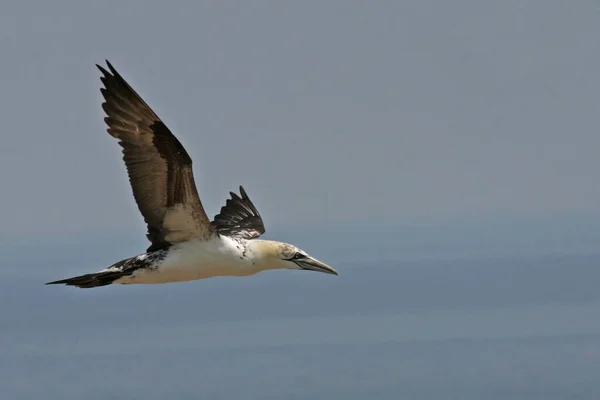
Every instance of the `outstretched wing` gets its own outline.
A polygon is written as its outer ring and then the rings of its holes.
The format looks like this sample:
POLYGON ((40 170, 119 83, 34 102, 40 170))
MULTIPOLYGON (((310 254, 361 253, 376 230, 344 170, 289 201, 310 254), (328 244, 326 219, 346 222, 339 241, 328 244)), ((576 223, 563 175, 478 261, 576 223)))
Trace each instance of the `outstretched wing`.
POLYGON ((220 213, 215 216, 212 224, 218 233, 226 236, 243 238, 244 239, 253 239, 262 235, 265 231, 263 221, 258 211, 249 198, 242 186, 240 186, 240 191, 241 197, 234 193, 230 192, 231 199, 227 199, 225 206, 221 208, 220 213))
POLYGON ((97 65, 103 75, 101 79, 105 87, 100 90, 105 100, 102 106, 107 116, 104 120, 108 126, 107 132, 118 140, 123 149, 123 156, 135 200, 148 228, 147 236, 151 243, 148 252, 193 238, 206 239, 216 234, 204 210, 198 195, 193 176, 191 159, 183 146, 160 119, 107 60, 109 71, 97 65))

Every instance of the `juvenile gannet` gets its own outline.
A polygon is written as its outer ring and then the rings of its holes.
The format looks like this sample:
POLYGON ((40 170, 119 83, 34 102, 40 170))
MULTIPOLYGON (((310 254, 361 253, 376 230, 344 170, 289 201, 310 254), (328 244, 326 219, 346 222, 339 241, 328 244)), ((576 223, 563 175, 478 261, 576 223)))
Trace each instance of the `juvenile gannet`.
POLYGON ((231 197, 212 221, 208 219, 198 195, 193 176, 191 159, 182 145, 161 120, 107 60, 108 71, 97 64, 103 76, 100 78, 105 87, 100 89, 105 101, 102 106, 107 116, 104 120, 108 127, 107 132, 119 141, 134 197, 147 226, 147 237, 151 244, 144 253, 118 262, 101 271, 47 283, 52 284, 63 284, 85 288, 97 287, 112 284, 154 284, 195 280, 218 276, 249 276, 265 270, 282 269, 293 269, 317 271, 337 275, 334 269, 312 257, 292 244, 266 240, 257 240, 265 231, 262 218, 243 188, 239 186, 240 195, 230 192, 231 197))

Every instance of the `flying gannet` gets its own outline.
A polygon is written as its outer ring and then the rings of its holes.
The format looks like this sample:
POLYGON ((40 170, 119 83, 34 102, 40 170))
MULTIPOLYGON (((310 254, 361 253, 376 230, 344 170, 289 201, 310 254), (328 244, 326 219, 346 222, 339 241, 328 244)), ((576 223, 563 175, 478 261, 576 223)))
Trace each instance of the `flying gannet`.
POLYGON ((119 140, 135 201, 147 225, 147 237, 151 244, 144 253, 118 262, 101 271, 47 283, 89 288, 117 284, 154 284, 195 280, 218 276, 249 276, 265 270, 284 269, 311 270, 337 275, 334 269, 312 257, 302 250, 290 244, 267 240, 257 240, 265 231, 262 218, 244 189, 240 186, 240 195, 230 192, 230 197, 212 222, 208 219, 200 200, 193 177, 192 160, 182 145, 162 121, 107 60, 108 71, 97 64, 102 74, 100 78, 105 87, 100 89, 105 101, 102 105, 109 134, 119 140))

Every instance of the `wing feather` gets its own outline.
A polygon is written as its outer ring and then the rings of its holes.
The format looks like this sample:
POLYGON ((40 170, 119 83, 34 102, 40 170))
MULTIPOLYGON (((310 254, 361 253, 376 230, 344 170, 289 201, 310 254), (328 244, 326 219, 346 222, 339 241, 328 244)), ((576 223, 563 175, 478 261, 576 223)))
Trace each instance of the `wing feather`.
POLYGON ((108 127, 107 132, 120 142, 134 198, 147 225, 147 236, 151 243, 150 251, 193 238, 207 239, 216 233, 202 206, 194 181, 191 159, 183 146, 154 112, 114 68, 107 60, 108 71, 97 64, 102 74, 101 80, 105 87, 100 90, 105 100, 102 106, 107 116, 104 120, 108 127))
POLYGON ((242 186, 239 186, 241 197, 235 193, 230 192, 231 198, 226 200, 226 204, 221 208, 220 213, 216 215, 212 223, 217 232, 226 236, 237 237, 245 239, 253 239, 262 235, 265 231, 264 223, 258 211, 250 199, 242 186))

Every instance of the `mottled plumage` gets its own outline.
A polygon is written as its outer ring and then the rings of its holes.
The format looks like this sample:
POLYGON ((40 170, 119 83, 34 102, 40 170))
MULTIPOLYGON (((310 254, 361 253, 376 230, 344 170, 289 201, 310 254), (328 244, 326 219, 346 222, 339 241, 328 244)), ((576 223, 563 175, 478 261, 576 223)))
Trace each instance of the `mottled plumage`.
POLYGON ((147 237, 151 244, 145 253, 118 262, 99 272, 52 282, 48 284, 63 284, 85 288, 104 286, 113 283, 125 284, 178 282, 218 276, 245 276, 269 269, 302 269, 337 274, 332 268, 318 261, 294 246, 279 242, 255 240, 265 232, 262 218, 244 189, 240 185, 240 195, 230 192, 231 197, 211 222, 207 216, 200 200, 194 180, 191 159, 183 146, 154 112, 107 60, 108 70, 98 65, 104 86, 101 91, 105 101, 102 105, 106 115, 107 132, 116 139, 122 148, 123 156, 134 198, 147 226, 147 237))

